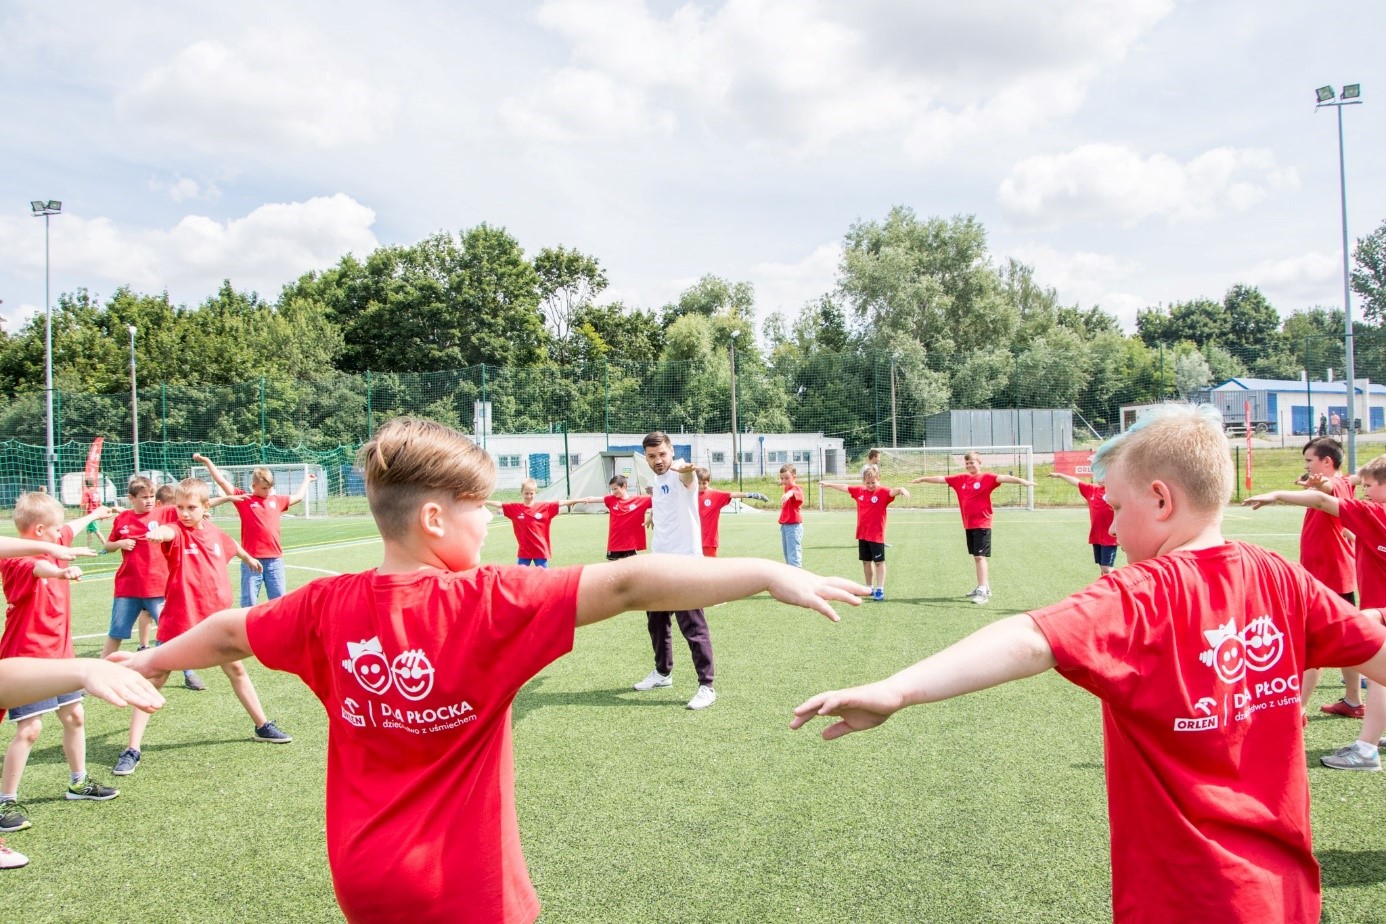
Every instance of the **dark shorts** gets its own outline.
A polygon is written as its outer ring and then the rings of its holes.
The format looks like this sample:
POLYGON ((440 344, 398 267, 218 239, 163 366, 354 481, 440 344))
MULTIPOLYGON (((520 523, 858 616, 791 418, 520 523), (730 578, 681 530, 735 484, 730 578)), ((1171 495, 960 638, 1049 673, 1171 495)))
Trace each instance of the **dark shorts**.
POLYGON ((1109 567, 1115 567, 1117 551, 1117 545, 1112 545, 1092 544, 1094 558, 1094 562, 1100 566, 1109 567))
POLYGON ((638 553, 634 550, 628 550, 624 551, 608 551, 605 558, 609 561, 615 561, 634 556, 638 553))
POLYGON ((83 691, 79 690, 13 708, 8 711, 8 718, 17 722, 23 719, 43 715, 82 701, 84 695, 83 691))
POLYGON ((872 542, 867 540, 858 540, 859 548, 859 560, 865 562, 885 562, 885 551, 886 547, 885 543, 872 542))
POLYGON ((967 549, 969 554, 975 557, 991 557, 991 528, 970 528, 965 530, 967 549))

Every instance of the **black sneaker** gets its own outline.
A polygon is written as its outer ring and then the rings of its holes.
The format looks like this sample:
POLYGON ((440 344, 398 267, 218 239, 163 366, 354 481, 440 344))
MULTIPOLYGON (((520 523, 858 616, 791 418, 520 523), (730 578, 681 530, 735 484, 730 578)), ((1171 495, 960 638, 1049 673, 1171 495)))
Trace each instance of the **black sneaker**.
POLYGON ((254 731, 254 740, 269 743, 289 743, 294 739, 277 727, 273 721, 267 721, 264 725, 257 727, 254 731))
POLYGON ((70 785, 64 795, 67 800, 107 801, 116 798, 119 794, 119 789, 102 785, 89 776, 80 783, 70 785))
POLYGON ((6 801, 0 804, 0 832, 9 833, 24 830, 32 826, 28 818, 22 805, 16 801, 6 801))
POLYGON ((140 749, 128 748, 119 755, 112 772, 116 776, 125 776, 132 775, 136 770, 141 757, 140 749))
POLYGON ((194 671, 184 671, 184 684, 187 689, 194 691, 206 691, 207 687, 194 671))

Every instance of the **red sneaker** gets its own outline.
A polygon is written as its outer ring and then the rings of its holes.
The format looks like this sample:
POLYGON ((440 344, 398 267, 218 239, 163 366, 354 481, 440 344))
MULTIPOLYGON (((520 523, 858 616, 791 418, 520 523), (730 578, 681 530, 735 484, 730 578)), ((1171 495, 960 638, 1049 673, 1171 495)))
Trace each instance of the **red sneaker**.
POLYGON ((1365 710, 1363 705, 1352 705, 1345 700, 1341 699, 1331 704, 1321 706, 1320 711, 1325 714, 1358 719, 1363 718, 1365 710))

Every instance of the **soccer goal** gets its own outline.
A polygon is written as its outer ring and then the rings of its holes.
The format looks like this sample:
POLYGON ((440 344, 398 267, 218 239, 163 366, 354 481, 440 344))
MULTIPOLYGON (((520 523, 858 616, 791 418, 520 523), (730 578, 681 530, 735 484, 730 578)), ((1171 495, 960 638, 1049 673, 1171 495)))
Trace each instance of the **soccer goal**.
MULTIPOLYGON (((302 508, 304 517, 320 517, 326 515, 329 487, 323 466, 316 464, 291 463, 287 464, 244 465, 216 465, 219 472, 236 487, 250 493, 253 471, 262 468, 267 469, 274 477, 274 494, 292 495, 297 493, 310 474, 316 476, 304 498, 302 508)), ((198 463, 190 467, 189 475, 209 483, 213 498, 219 494, 219 490, 212 480, 206 468, 198 463)))
MULTIPOLYGON (((882 482, 890 487, 907 486, 912 494, 905 506, 925 508, 956 507, 956 496, 947 485, 921 484, 907 485, 913 478, 932 475, 945 476, 964 473, 964 454, 975 451, 980 457, 983 470, 999 474, 1006 474, 1034 481, 1033 447, 1029 445, 997 445, 993 446, 885 448, 879 449, 882 482)), ((1034 510, 1034 488, 1020 485, 1002 485, 992 494, 993 506, 1034 510)))

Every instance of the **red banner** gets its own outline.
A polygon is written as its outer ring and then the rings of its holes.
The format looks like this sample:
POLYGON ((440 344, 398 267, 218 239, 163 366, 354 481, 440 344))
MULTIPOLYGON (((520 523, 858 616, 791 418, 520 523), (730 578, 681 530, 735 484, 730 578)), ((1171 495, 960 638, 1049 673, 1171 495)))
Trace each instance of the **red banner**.
POLYGON ((1092 477, 1091 467, 1094 450, 1071 450, 1069 451, 1055 451, 1054 456, 1054 472, 1078 477, 1092 477))

